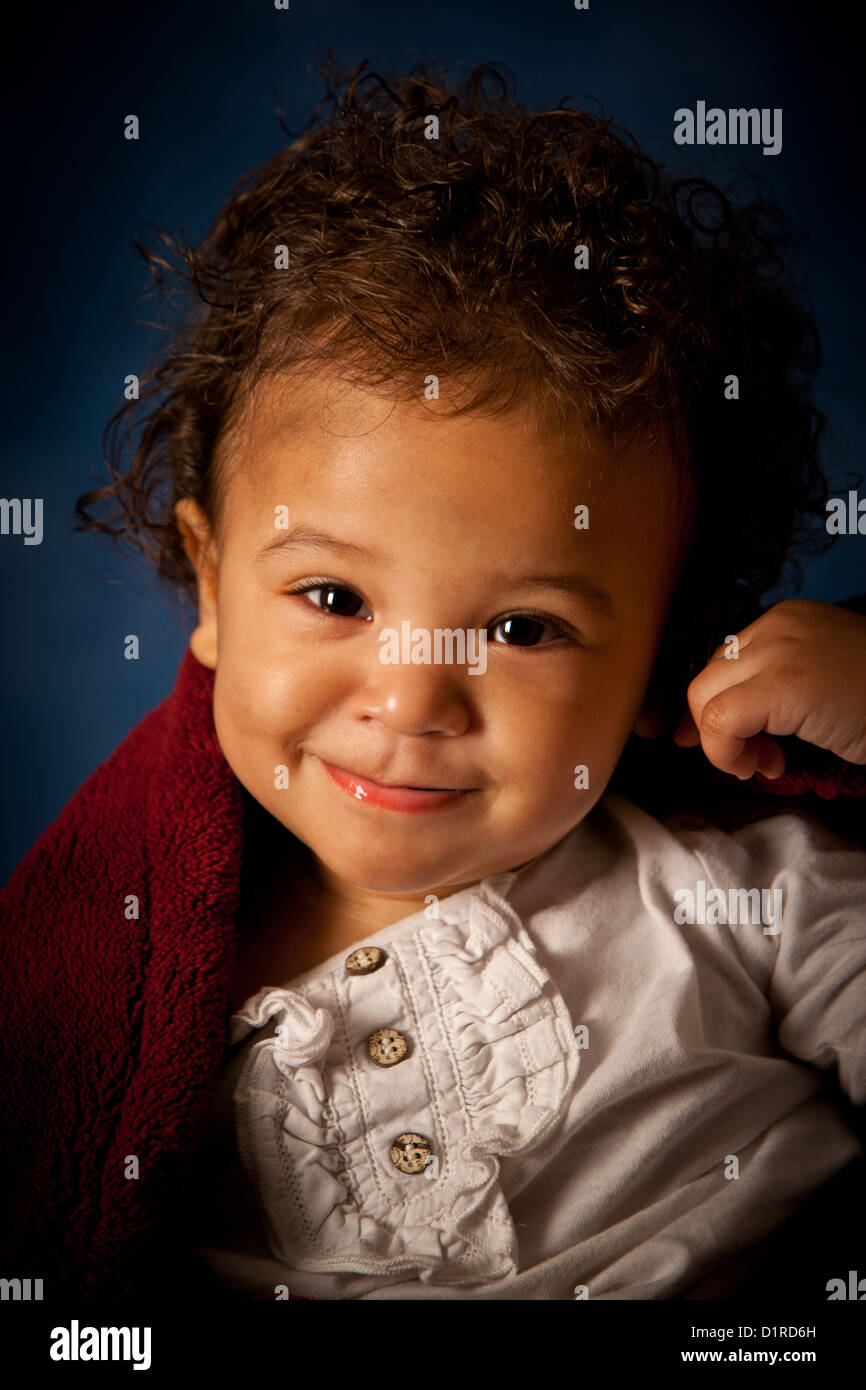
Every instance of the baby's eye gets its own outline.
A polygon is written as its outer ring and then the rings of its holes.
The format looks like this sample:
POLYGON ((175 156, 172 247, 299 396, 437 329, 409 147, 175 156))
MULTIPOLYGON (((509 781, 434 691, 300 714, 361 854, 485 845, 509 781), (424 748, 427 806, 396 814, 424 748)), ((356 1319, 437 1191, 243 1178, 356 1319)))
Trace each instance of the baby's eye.
POLYGON ((559 625, 545 619, 540 614, 530 613, 514 613, 499 620, 490 629, 491 635, 500 627, 505 630, 509 639, 508 645, 525 646, 529 647, 549 644, 539 640, 539 633, 545 629, 553 634, 554 639, 561 638, 572 640, 566 632, 559 625))
MULTIPOLYGON (((488 630, 494 634, 499 627, 503 628, 506 638, 506 644, 521 647, 530 647, 550 644, 542 639, 545 631, 552 635, 553 640, 562 639, 568 642, 576 641, 562 626, 535 612, 508 614, 488 630)), ((336 617, 354 618, 359 616, 358 607, 364 607, 364 600, 353 590, 346 586, 320 579, 286 592, 290 595, 309 596, 309 603, 323 614, 336 617)), ((363 620, 372 621, 372 613, 363 620)))
POLYGON ((287 592, 291 594, 311 596, 309 600, 311 604, 325 614, 349 618, 358 616, 357 611, 351 611, 353 605, 363 605, 364 601, 352 590, 344 586, 321 582, 287 592), (321 603, 314 596, 323 595, 321 603))

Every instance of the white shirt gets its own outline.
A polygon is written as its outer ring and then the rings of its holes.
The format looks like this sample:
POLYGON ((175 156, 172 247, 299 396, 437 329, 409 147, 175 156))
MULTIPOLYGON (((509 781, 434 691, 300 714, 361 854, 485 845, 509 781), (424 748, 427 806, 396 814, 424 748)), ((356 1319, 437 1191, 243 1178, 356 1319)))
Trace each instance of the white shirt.
POLYGON ((770 816, 728 833, 691 817, 656 819, 612 792, 555 847, 520 870, 495 875, 419 912, 356 943, 384 948, 386 963, 370 974, 350 975, 344 951, 280 988, 264 987, 231 1018, 232 1052, 213 1111, 229 1144, 202 1208, 196 1246, 223 1283, 235 1291, 274 1297, 277 1286, 317 1299, 662 1299, 676 1296, 776 1228, 863 1147, 838 1108, 822 1094, 822 1070, 835 1065, 842 1088, 857 1105, 866 1098, 866 853, 801 812, 770 816), (390 1159, 391 1143, 406 1132, 429 1139, 433 1157, 420 1173, 401 1173, 390 1159), (367 1037, 378 1028, 395 1028, 408 1042, 408 1055, 395 1066, 380 1067, 368 1056, 367 1037), (750 921, 732 890, 765 890, 765 918, 750 921), (684 890, 725 910, 703 909, 707 924, 683 922, 684 890), (231 1160, 231 1103, 242 1164, 231 1160))

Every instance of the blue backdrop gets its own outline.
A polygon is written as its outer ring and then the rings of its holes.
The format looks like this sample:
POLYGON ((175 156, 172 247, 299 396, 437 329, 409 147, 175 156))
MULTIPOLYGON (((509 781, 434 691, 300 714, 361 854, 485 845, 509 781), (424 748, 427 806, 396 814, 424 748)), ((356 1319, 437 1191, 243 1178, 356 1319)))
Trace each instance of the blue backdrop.
MULTIPOLYGON (((171 688, 191 624, 139 566, 118 556, 107 541, 71 532, 75 497, 103 478, 100 439, 106 421, 120 403, 124 375, 141 368, 153 336, 135 322, 148 317, 146 269, 132 246, 150 222, 201 237, 233 181, 287 143, 273 110, 277 99, 290 129, 298 129, 323 93, 313 60, 329 44, 347 65, 369 56, 375 68, 407 68, 420 59, 436 59, 457 75, 482 61, 502 61, 514 69, 519 99, 553 105, 566 95, 590 95, 656 159, 683 166, 693 152, 673 143, 673 111, 697 104, 783 108, 783 152, 765 158, 758 147, 715 148, 713 169, 721 174, 738 164, 761 174, 806 240, 808 295, 823 335, 824 365, 818 403, 831 417, 824 464, 836 491, 857 485, 862 457, 864 330, 860 230, 855 214, 860 173, 859 52, 830 7, 762 0, 732 0, 700 10, 693 0, 595 0, 582 12, 569 0, 481 0, 407 4, 405 0, 292 0, 289 11, 276 11, 271 0, 149 0, 145 6, 83 4, 42 9, 21 20, 4 72, 6 204, 3 260, 6 359, 0 496, 44 498, 43 544, 25 547, 20 536, 0 535, 5 674, 3 694, 4 780, 1 878, 8 872, 90 772, 171 688), (133 631, 141 637, 141 660, 123 660, 122 637, 133 631), (142 139, 123 139, 123 117, 132 111, 142 119, 142 139)), ((848 536, 807 572, 803 595, 829 601, 866 592, 866 537, 848 536)))

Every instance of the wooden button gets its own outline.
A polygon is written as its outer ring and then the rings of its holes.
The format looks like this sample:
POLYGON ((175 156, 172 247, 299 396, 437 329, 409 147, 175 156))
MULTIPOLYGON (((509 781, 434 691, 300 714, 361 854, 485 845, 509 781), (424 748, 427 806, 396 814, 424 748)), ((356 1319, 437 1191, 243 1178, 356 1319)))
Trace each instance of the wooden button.
POLYGON ((423 1172, 432 1154, 432 1143, 424 1136, 413 1132, 400 1134, 393 1142, 390 1151, 391 1161, 400 1172, 407 1174, 417 1174, 423 1172))
POLYGON ((380 1066, 387 1067, 395 1065, 404 1059, 408 1050, 408 1044, 404 1035, 391 1028, 378 1029, 368 1037, 367 1044, 369 1054, 372 1061, 380 1066))
POLYGON ((380 948, 371 946, 359 948, 348 956, 345 963, 345 968, 349 974, 358 975, 365 975, 373 972, 382 966, 387 958, 385 952, 380 948))

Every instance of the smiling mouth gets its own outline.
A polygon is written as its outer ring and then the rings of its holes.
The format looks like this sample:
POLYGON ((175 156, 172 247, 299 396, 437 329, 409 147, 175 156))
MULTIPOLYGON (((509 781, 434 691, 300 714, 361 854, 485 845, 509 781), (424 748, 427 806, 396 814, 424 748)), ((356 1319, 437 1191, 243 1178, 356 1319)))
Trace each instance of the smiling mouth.
POLYGON ((460 788, 419 786, 406 783, 396 784, 385 784, 330 763, 320 757, 318 759, 331 780, 345 793, 357 803, 397 812, 417 812, 432 811, 464 800, 479 789, 475 787, 460 788))
POLYGON ((394 783, 386 783, 365 774, 360 774, 342 766, 329 763, 326 759, 320 758, 325 766, 364 783, 387 790, 403 790, 437 792, 460 792, 478 790, 474 787, 456 787, 452 785, 436 785, 411 783, 402 781, 394 783))

